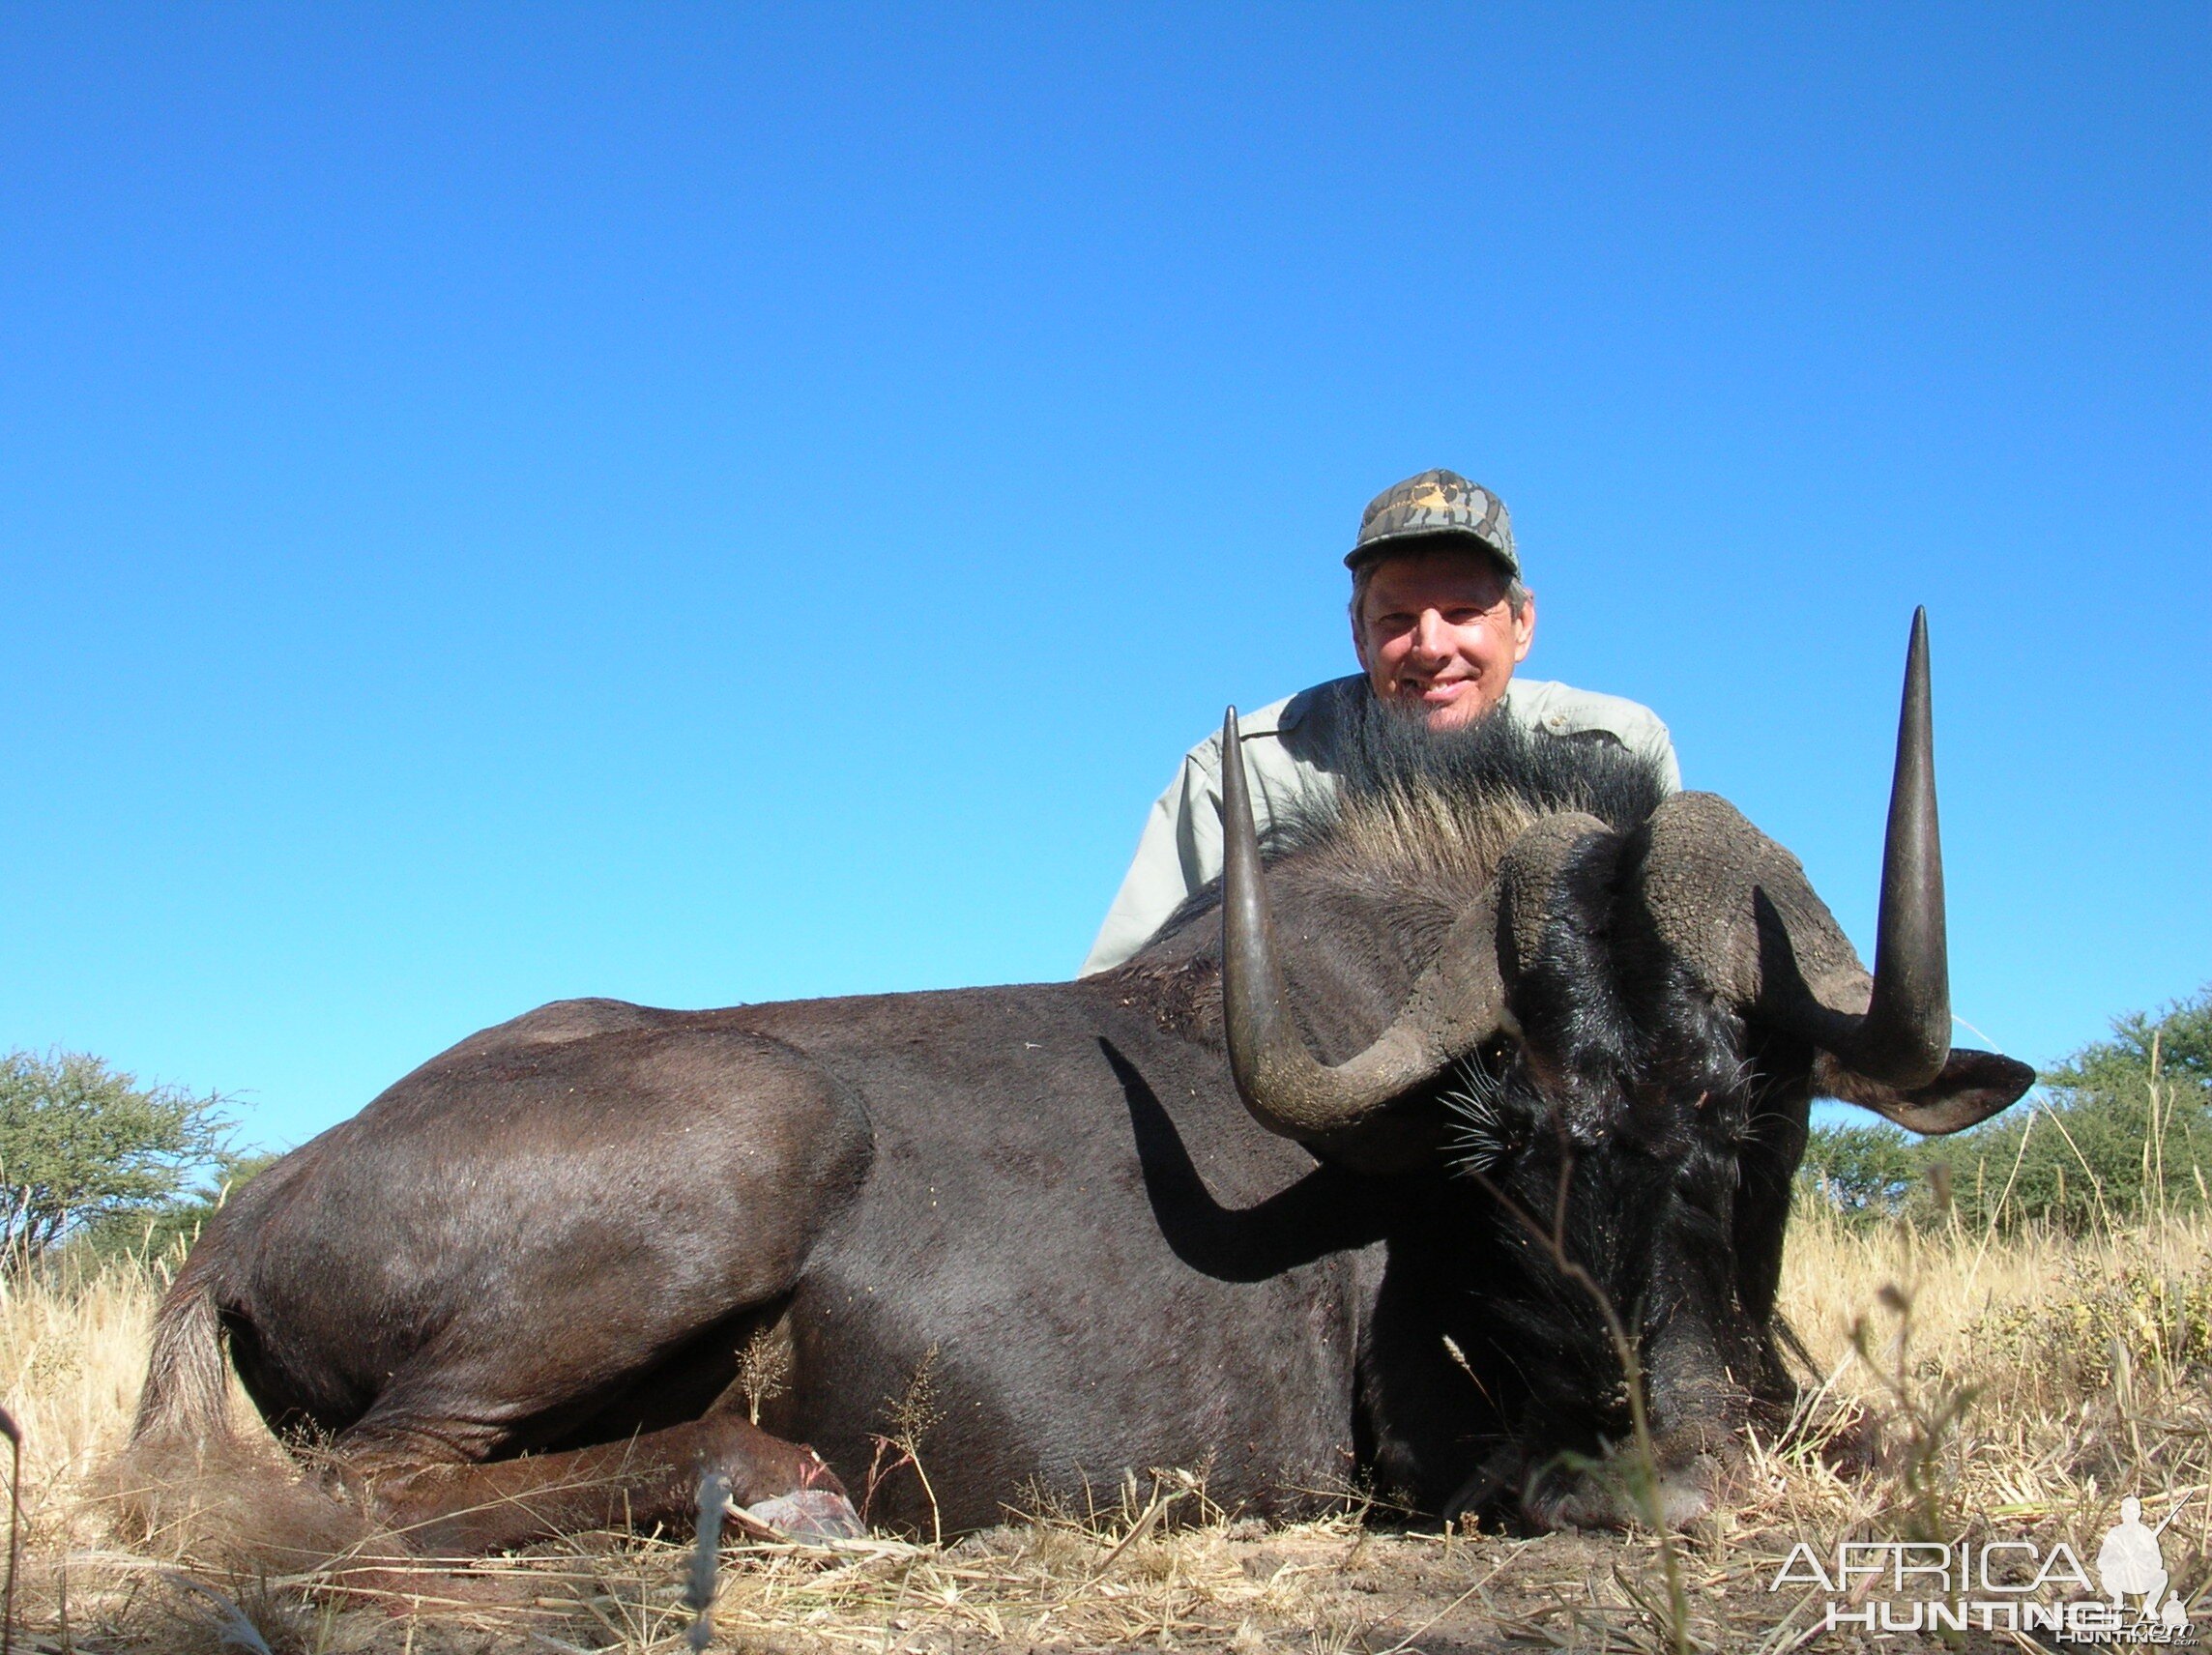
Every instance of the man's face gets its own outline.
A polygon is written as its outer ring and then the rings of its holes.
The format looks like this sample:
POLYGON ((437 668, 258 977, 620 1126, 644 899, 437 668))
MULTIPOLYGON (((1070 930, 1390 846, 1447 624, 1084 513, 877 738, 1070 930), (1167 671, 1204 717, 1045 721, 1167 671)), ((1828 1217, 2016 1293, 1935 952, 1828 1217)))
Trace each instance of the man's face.
POLYGON ((1535 600, 1529 595, 1517 617, 1506 604, 1507 577, 1499 566, 1481 552, 1431 551, 1385 558, 1376 566, 1353 623, 1354 649, 1377 696, 1419 713, 1432 730, 1459 728, 1480 716, 1503 697, 1514 669, 1529 651, 1535 624, 1535 600))

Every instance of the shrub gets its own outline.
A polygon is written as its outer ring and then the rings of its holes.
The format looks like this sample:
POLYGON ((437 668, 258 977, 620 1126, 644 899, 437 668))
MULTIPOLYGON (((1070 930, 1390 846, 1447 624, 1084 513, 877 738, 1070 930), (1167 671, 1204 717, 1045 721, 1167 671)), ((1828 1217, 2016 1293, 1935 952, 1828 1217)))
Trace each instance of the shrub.
POLYGON ((2065 1290, 1994 1315, 1988 1323, 1994 1360, 2044 1370, 2044 1383, 2063 1395, 2085 1395, 2112 1386, 2120 1362, 2166 1389, 2212 1376, 2212 1277, 2173 1271, 2146 1260, 2128 1260, 2115 1277, 2105 1262, 2077 1259, 2068 1270, 2065 1290))
POLYGON ((181 1260, 209 1221, 243 1185, 280 1158, 280 1151, 225 1152, 216 1154, 212 1171, 194 1189, 152 1208, 114 1214, 78 1232, 79 1242, 93 1262, 129 1254, 150 1263, 181 1260))
POLYGON ((0 1058, 0 1238, 10 1266, 19 1268, 81 1231, 156 1211, 173 1200, 193 1170, 218 1154, 225 1129, 219 1094, 196 1095, 173 1086, 139 1087, 134 1077, 84 1053, 16 1051, 0 1058))
POLYGON ((2212 1173, 2212 985, 2154 1017, 2137 1012, 2113 1020, 2114 1038, 2086 1045, 2043 1074, 2044 1095, 2033 1110, 2015 1111, 1944 1147, 1928 1145, 1928 1154, 1951 1161, 1965 1218, 2004 1225, 2031 1217, 2076 1231, 2151 1212, 2205 1205, 2212 1173))
POLYGON ((1910 1196, 1923 1175, 1921 1147, 1905 1134, 1886 1124, 1866 1123, 1815 1129, 1802 1165, 1801 1179, 1847 1216, 1879 1217, 1894 1214, 1910 1196))
POLYGON ((1799 1180, 1806 1196, 1824 1200, 1848 1217, 1933 1213, 1926 1174, 1937 1162, 1949 1167, 1952 1199, 1963 1221, 1985 1226, 2039 1221, 2076 1232, 2157 1211, 2200 1208, 2212 1203, 2212 984, 2158 1014, 2131 1013, 2113 1020, 2113 1038, 2087 1044, 2042 1074, 2042 1092, 1983 1126, 1949 1139, 1919 1141, 1883 1124, 1815 1128, 1799 1180))

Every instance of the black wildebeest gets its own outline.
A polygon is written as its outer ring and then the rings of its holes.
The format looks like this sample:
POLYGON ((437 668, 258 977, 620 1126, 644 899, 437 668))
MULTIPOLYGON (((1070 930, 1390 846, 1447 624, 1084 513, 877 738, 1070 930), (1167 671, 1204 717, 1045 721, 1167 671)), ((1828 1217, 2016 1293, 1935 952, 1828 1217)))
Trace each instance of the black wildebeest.
MULTIPOLYGON (((144 1444, 221 1431, 222 1338, 250 1396, 277 1432, 328 1434, 335 1473, 431 1549, 488 1549, 566 1527, 683 1519, 708 1470, 770 1526, 837 1532, 889 1407, 926 1371, 937 1419, 919 1447, 946 1525, 987 1524, 1027 1489, 1064 1493, 1126 1467, 1207 1465, 1217 1496, 1269 1509, 1363 1476, 1433 1512, 1481 1505, 1538 1523, 1623 1521, 1617 1483, 1573 1467, 1625 1435, 1623 1370, 1592 1287, 1637 1345, 1671 1517, 1697 1509, 1745 1419, 1788 1396, 1773 1313, 1790 1192, 1815 1093, 1849 1099, 1922 1133, 1957 1131, 2014 1101, 2033 1076, 2005 1057, 1952 1049, 1923 623, 1915 619, 1871 976, 1791 857, 1714 795, 1666 797, 1641 763, 1487 720, 1456 742, 1415 739, 1380 714, 1336 821, 1293 828, 1262 858, 1229 725, 1225 891, 1196 902, 1125 968, 1083 981, 673 1012, 596 1000, 553 1004, 464 1040, 251 1182, 206 1230, 162 1305, 136 1433, 144 1444), (778 1395, 740 1375, 747 1349, 789 1374, 778 1395)), ((875 1515, 919 1521, 922 1484, 909 1472, 884 1484, 875 1515)))

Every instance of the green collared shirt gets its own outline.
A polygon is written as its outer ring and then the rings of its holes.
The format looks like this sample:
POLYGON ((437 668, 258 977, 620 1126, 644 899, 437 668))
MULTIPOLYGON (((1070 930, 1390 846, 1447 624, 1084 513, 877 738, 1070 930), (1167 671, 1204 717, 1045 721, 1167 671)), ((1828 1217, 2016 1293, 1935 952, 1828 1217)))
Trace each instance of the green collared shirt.
MULTIPOLYGON (((1133 861, 1079 974, 1089 975, 1121 964, 1136 952, 1178 906, 1222 871, 1221 742, 1218 732, 1188 751, 1173 782, 1151 807, 1133 861)), ((1346 698, 1372 693, 1364 676, 1354 675, 1319 685, 1239 717, 1242 749, 1256 823, 1262 833, 1279 817, 1332 800, 1346 698)), ((1596 732, 1658 762, 1667 791, 1679 791, 1679 769, 1667 727, 1654 713, 1638 703, 1552 682, 1516 678, 1509 682, 1500 710, 1521 723, 1562 737, 1596 732)))

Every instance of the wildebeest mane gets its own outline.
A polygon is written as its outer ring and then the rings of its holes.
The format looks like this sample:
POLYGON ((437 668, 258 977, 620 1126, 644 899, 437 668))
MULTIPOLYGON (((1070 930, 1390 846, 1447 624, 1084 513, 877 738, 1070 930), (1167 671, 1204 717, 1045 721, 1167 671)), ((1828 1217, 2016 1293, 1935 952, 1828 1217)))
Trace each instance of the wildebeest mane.
MULTIPOLYGON (((1528 825, 1544 816, 1583 811, 1623 831, 1644 821, 1666 796, 1657 761, 1628 749, 1605 731, 1557 735, 1505 716, 1488 716, 1464 729, 1437 732, 1368 695, 1344 703, 1335 794, 1270 825, 1262 841, 1263 856, 1270 864, 1298 863, 1297 879, 1368 893, 1419 935, 1437 937, 1471 895, 1488 885, 1503 853, 1528 825)), ((1219 910, 1221 889, 1218 878, 1192 894, 1160 928, 1160 939, 1182 934, 1207 953, 1213 932, 1191 923, 1219 910)))
POLYGON ((1365 695, 1345 706, 1337 798, 1273 826, 1264 851, 1273 858, 1301 851, 1330 851, 1359 860, 1433 865, 1478 864, 1485 879, 1505 846, 1534 819, 1563 812, 1586 812, 1621 830, 1644 820, 1666 795, 1658 765, 1601 730, 1558 735, 1504 715, 1485 717, 1458 730, 1435 731, 1385 703, 1365 695))

